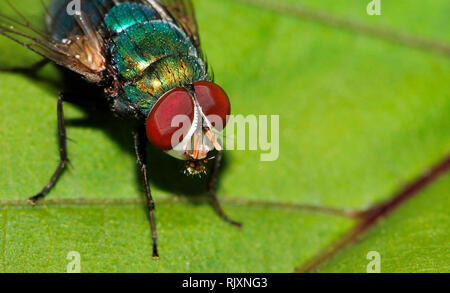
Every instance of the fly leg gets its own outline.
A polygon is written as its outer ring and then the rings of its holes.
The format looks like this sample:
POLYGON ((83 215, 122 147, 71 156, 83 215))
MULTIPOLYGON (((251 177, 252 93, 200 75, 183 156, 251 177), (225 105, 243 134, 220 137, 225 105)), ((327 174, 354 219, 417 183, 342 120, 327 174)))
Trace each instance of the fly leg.
POLYGON ((0 72, 22 73, 25 74, 34 74, 51 61, 47 59, 43 59, 29 66, 17 67, 9 67, 3 68, 5 67, 0 67, 0 72))
POLYGON ((67 149, 66 142, 66 132, 64 120, 63 107, 63 102, 64 98, 62 92, 58 98, 57 109, 58 131, 59 143, 60 161, 53 175, 47 184, 39 193, 32 197, 28 199, 34 205, 39 199, 44 198, 51 189, 55 184, 57 180, 62 173, 66 164, 68 163, 67 149))
POLYGON ((147 207, 150 221, 152 237, 152 256, 155 260, 159 258, 157 247, 157 239, 155 219, 154 213, 155 207, 154 201, 152 197, 147 175, 146 149, 147 140, 146 139, 145 131, 141 128, 136 130, 133 132, 134 146, 138 165, 142 178, 145 187, 145 191, 147 200, 147 207))
POLYGON ((215 189, 216 187, 217 179, 220 166, 222 157, 222 151, 219 151, 216 156, 212 172, 210 179, 208 183, 208 191, 212 201, 214 207, 217 212, 222 219, 231 224, 240 228, 242 224, 231 219, 226 215, 221 207, 221 206, 216 195, 215 189))

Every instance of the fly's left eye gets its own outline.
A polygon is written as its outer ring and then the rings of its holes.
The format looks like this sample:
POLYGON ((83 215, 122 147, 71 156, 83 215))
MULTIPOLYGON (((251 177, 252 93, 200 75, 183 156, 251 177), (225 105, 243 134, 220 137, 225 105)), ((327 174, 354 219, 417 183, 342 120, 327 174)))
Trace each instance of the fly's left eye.
POLYGON ((221 126, 215 123, 214 119, 211 120, 211 124, 220 131, 225 126, 227 121, 227 117, 230 113, 230 103, 228 98, 226 94, 223 89, 216 84, 211 82, 205 81, 194 82, 195 93, 196 91, 197 100, 202 109, 202 110, 206 117, 213 115, 217 115, 221 120, 221 126))
POLYGON ((183 138, 187 133, 193 120, 194 114, 194 104, 192 99, 188 92, 185 89, 177 88, 165 94, 155 105, 147 119, 146 127, 147 137, 152 144, 162 150, 168 150, 173 148, 177 143, 181 142, 183 138), (179 126, 172 126, 172 121, 178 115, 184 115, 180 117, 187 117, 189 121, 182 121, 179 126), (173 136, 181 130, 181 134, 174 143, 172 140, 173 136), (188 123, 189 122, 189 125, 183 125, 188 123))

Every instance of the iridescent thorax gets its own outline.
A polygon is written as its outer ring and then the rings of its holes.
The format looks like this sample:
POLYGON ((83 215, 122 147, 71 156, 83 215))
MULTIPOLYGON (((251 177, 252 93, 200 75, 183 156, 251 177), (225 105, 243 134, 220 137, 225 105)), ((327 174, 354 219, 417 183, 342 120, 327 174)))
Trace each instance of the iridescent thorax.
POLYGON ((138 106, 140 111, 147 115, 161 96, 169 90, 187 85, 199 80, 207 78, 205 66, 194 46, 189 38, 176 24, 158 19, 155 12, 151 8, 135 3, 122 3, 112 8, 105 20, 106 26, 115 32, 110 48, 112 57, 125 84, 123 88, 125 93, 121 98, 124 103, 132 103, 138 106))
MULTIPOLYGON (((89 2, 85 2, 83 9, 89 13, 90 22, 97 25, 106 27, 111 35, 106 49, 110 52, 112 62, 115 66, 122 88, 118 102, 123 105, 116 105, 116 107, 124 107, 131 106, 139 111, 146 117, 161 96, 169 90, 191 84, 196 81, 208 79, 204 63, 191 40, 181 28, 176 24, 167 20, 160 19, 157 12, 152 8, 139 3, 127 2, 116 4, 111 6, 110 1, 100 0, 96 0, 89 2), (100 13, 95 10, 100 4, 109 10, 102 21, 100 13)), ((50 12, 57 16, 49 26, 54 37, 61 40, 77 33, 78 26, 74 18, 60 11, 66 6, 66 1, 55 1, 50 12)))

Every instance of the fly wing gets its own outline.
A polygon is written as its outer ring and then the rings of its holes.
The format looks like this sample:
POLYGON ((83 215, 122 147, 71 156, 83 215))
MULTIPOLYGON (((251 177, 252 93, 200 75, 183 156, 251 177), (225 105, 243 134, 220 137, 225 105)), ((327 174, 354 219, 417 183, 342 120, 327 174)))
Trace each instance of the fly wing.
MULTIPOLYGON (((100 82, 105 64, 103 53, 103 44, 101 34, 90 23, 87 15, 83 13, 74 16, 82 32, 80 35, 61 39, 47 33, 30 23, 29 19, 21 13, 21 10, 10 4, 6 6, 3 1, 2 6, 10 9, 2 9, 0 16, 0 34, 20 44, 26 48, 58 64, 76 72, 84 76, 89 80, 93 82, 100 82)), ((50 13, 47 18, 53 17, 50 13)))
MULTIPOLYGON (((155 0, 161 5, 165 8, 176 23, 181 26, 191 39, 193 43, 199 52, 201 52, 200 44, 200 40, 198 31, 198 27, 196 19, 193 5, 191 0, 155 0)), ((148 0, 146 1, 152 1, 148 0)))

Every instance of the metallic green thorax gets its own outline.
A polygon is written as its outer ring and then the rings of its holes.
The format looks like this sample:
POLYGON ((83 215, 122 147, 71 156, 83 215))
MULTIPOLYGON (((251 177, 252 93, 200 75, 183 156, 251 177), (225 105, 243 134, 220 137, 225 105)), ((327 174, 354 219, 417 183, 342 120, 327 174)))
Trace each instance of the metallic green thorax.
POLYGON ((158 15, 150 8, 140 4, 125 2, 112 8, 105 19, 106 26, 116 33, 113 38, 110 48, 113 59, 123 80, 123 87, 124 93, 120 98, 122 103, 138 108, 146 117, 160 97, 166 92, 174 88, 181 87, 199 80, 203 80, 207 77, 205 65, 188 36, 174 23, 158 19, 158 15))

